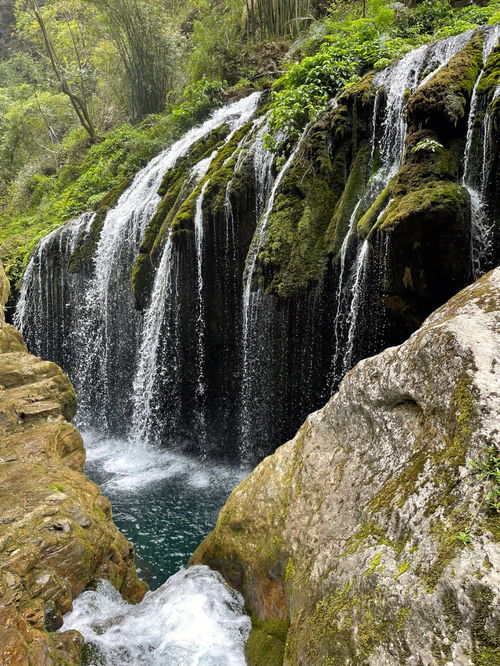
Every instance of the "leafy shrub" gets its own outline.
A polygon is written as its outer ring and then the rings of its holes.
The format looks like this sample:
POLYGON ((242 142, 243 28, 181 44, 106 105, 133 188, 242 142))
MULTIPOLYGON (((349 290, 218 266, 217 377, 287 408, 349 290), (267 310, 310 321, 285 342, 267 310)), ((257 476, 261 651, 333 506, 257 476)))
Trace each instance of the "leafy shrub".
POLYGON ((332 96, 345 86, 353 82, 363 73, 370 69, 380 70, 415 47, 430 41, 459 33, 484 24, 494 22, 496 15, 500 20, 500 0, 490 1, 485 7, 471 6, 456 10, 445 0, 424 0, 413 9, 400 6, 397 12, 383 0, 373 0, 368 4, 367 17, 363 18, 344 14, 341 22, 330 22, 331 34, 322 37, 322 41, 316 53, 290 65, 285 75, 276 83, 272 98, 271 126, 273 130, 282 130, 292 139, 296 137, 307 122, 315 118, 332 96))

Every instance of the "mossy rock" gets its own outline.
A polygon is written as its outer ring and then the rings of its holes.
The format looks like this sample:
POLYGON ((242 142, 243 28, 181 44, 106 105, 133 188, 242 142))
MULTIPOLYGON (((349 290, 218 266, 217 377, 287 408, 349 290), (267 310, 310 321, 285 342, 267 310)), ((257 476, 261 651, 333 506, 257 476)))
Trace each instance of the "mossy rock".
POLYGON ((333 160, 330 154, 328 134, 325 126, 318 124, 313 126, 304 140, 294 162, 284 176, 267 221, 264 244, 258 256, 265 287, 271 292, 283 297, 290 297, 321 278, 325 270, 328 254, 327 232, 330 227, 335 206, 345 186, 345 170, 343 154, 338 153, 333 160))
POLYGON ((248 666, 282 666, 285 650, 288 627, 288 621, 275 619, 263 620, 254 616, 252 619, 252 629, 245 648, 245 654, 248 666))
POLYGON ((500 85, 500 46, 497 46, 491 53, 485 65, 483 73, 477 85, 477 91, 478 95, 490 94, 494 92, 496 88, 500 85))
POLYGON ((465 121, 466 112, 472 91, 478 75, 482 68, 482 57, 483 35, 478 31, 466 46, 411 96, 407 105, 410 124, 416 127, 427 128, 439 128, 439 134, 446 136, 455 134, 465 121))
POLYGON ((122 193, 127 189, 131 182, 131 178, 124 178, 121 182, 105 195, 96 208, 95 215, 89 233, 80 236, 68 262, 68 272, 78 272, 92 261, 100 236, 105 218, 109 210, 115 206, 122 193))
MULTIPOLYGON (((356 206, 357 202, 363 195, 370 173, 370 150, 368 144, 364 144, 359 149, 351 165, 345 187, 336 205, 331 224, 327 234, 328 251, 334 256, 339 252, 346 234, 348 233, 349 220, 356 206)), ((359 209, 359 216, 361 217, 363 211, 359 209)), ((337 168, 341 168, 341 164, 337 164, 337 168)))
MULTIPOLYGON (((394 230, 398 225, 409 224, 412 219, 418 219, 420 223, 425 220, 430 218, 437 221, 445 219, 451 220, 464 218, 469 206, 469 197, 467 192, 461 185, 448 181, 431 181, 417 189, 412 190, 390 203, 386 211, 376 224, 378 228, 388 233, 394 230)), ((408 233, 411 234, 411 228, 407 228, 408 233)))

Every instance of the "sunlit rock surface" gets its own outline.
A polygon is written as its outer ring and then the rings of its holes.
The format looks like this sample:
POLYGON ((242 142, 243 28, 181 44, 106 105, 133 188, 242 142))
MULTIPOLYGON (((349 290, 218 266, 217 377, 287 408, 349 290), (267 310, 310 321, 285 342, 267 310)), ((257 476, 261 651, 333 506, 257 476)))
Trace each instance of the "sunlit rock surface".
POLYGON ((68 421, 76 411, 76 398, 70 382, 57 365, 28 354, 19 333, 4 321, 3 306, 8 297, 9 287, 0 263, 0 644, 0 663, 18 666, 26 664, 81 664, 82 637, 76 632, 54 633, 62 624, 62 615, 71 609, 73 599, 95 578, 107 578, 132 602, 142 598, 146 587, 136 578, 132 547, 112 523, 110 503, 82 473, 85 454, 80 434, 68 421))
POLYGON ((247 647, 249 664, 362 664, 498 664, 500 550, 498 544, 498 515, 486 501, 493 482, 478 475, 470 461, 488 460, 487 446, 498 445, 500 420, 499 349, 500 268, 462 291, 429 317, 405 343, 359 363, 343 380, 339 389, 324 408, 310 415, 295 437, 262 463, 233 493, 220 514, 216 528, 201 545, 192 560, 219 570, 232 585, 242 591, 255 623, 247 647))

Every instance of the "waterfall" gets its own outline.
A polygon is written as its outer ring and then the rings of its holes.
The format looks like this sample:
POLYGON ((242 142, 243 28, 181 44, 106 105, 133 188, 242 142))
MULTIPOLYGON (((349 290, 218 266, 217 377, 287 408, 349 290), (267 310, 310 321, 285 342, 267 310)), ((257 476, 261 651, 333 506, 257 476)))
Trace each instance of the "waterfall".
MULTIPOLYGON (((283 167, 277 172, 275 154, 266 147, 268 115, 256 116, 258 93, 219 109, 211 118, 158 155, 138 173, 106 215, 87 213, 48 234, 38 245, 27 268, 15 317, 32 351, 61 364, 76 385, 80 405, 78 420, 83 427, 129 439, 135 446, 150 443, 181 449, 202 456, 215 451, 220 455, 238 455, 246 461, 265 452, 287 434, 286 424, 315 408, 319 394, 327 395, 356 361, 371 350, 364 334, 368 305, 373 328, 379 330, 385 309, 380 293, 384 279, 383 258, 376 233, 361 237, 358 222, 374 204, 390 198, 390 185, 403 162, 407 132, 406 99, 430 79, 472 38, 473 31, 416 49, 374 76, 373 106, 359 134, 367 145, 363 176, 346 197, 349 208, 340 223, 339 250, 324 279, 289 300, 265 291, 264 286, 274 269, 258 260, 266 244, 269 222, 285 180, 310 129, 292 149, 283 167), (189 163, 175 209, 182 212, 183 223, 157 235, 150 259, 151 278, 145 310, 137 311, 129 284, 142 241, 161 200, 158 190, 165 176, 184 156, 189 163), (218 149, 205 148, 204 138, 217 129, 218 149)), ((483 267, 491 245, 487 196, 493 179, 488 152, 493 144, 492 102, 481 97, 478 78, 471 100, 464 160, 463 184, 471 194, 474 265, 483 267), (480 114, 484 114, 484 128, 479 127, 480 114)), ((484 28, 484 62, 498 41, 498 27, 484 28)))
MULTIPOLYGON (((144 316, 144 324, 133 385, 134 403, 130 435, 135 442, 162 440, 165 434, 165 424, 158 408, 158 391, 169 394, 168 431, 172 437, 180 420, 181 403, 180 370, 181 342, 179 336, 179 312, 177 282, 178 260, 171 233, 169 233, 155 277, 150 304, 144 316)), ((194 225, 197 260, 198 303, 197 352, 198 375, 197 384, 199 402, 203 403, 205 389, 203 375, 204 343, 203 300, 203 197, 209 181, 205 181, 196 202, 194 225)), ((237 130, 250 120, 256 111, 259 95, 256 93, 221 110, 209 121, 212 129, 224 121, 230 125, 231 130, 225 140, 226 144, 237 130)), ((192 169, 192 176, 199 180, 205 176, 218 151, 214 151, 209 157, 202 160, 192 169)), ((204 451, 205 424, 203 404, 199 404, 197 411, 200 451, 204 451)))
MULTIPOLYGON (((491 139, 491 110, 487 108, 485 114, 484 123, 478 125, 477 118, 480 106, 488 105, 488 100, 480 100, 477 91, 484 73, 484 67, 493 49, 498 45, 500 37, 500 26, 493 26, 484 31, 483 58, 483 66, 477 78, 472 92, 467 127, 462 184, 469 194, 470 200, 471 232, 471 261, 473 278, 478 279, 490 266, 489 261, 492 248, 494 223, 489 217, 486 202, 486 194, 489 178, 489 151, 491 139), (478 157, 474 155, 474 145, 480 145, 482 140, 483 148, 478 157)), ((492 96, 491 103, 497 97, 497 91, 492 96)))
POLYGON ((77 278, 64 269, 80 238, 88 233, 94 219, 94 213, 85 213, 64 226, 57 228, 44 237, 38 245, 27 266, 20 295, 14 316, 14 323, 22 331, 31 350, 45 358, 52 359, 62 365, 71 356, 71 351, 68 347, 73 327, 71 317, 76 315, 70 310, 75 300, 75 291, 79 291, 82 285, 77 284, 77 278))
POLYGON ((358 254, 354 270, 354 277, 352 291, 352 299, 347 320, 348 328, 347 344, 345 349, 344 366, 346 370, 352 366, 353 348, 357 321, 361 304, 360 302, 362 297, 365 273, 365 264, 367 260, 369 249, 369 244, 367 239, 365 239, 358 254))
POLYGON ((201 451, 205 452, 206 436, 205 401, 206 393, 204 370, 205 344, 205 316, 203 286, 203 237, 204 233, 203 228, 203 201, 208 182, 207 180, 203 185, 201 191, 196 200, 194 226, 197 263, 198 301, 197 334, 197 363, 198 367, 197 378, 198 409, 199 423, 199 432, 201 451))
MULTIPOLYGON (((255 402, 262 393, 258 386, 262 388, 265 382, 265 376, 259 376, 254 364, 260 365, 262 350, 256 348, 255 341, 259 339, 260 326, 267 327, 268 323, 264 317, 264 298, 260 289, 253 289, 258 256, 264 242, 269 218, 282 180, 293 163, 301 144, 299 139, 274 181, 263 213, 260 217, 252 244, 247 255, 242 302, 242 376, 240 406, 240 456, 246 463, 251 452, 255 451, 252 440, 254 436, 255 420, 255 402)), ((259 193, 263 192, 268 181, 271 161, 266 155, 265 148, 259 147, 254 153, 254 161, 259 193)), ((258 194, 257 200, 258 210, 263 204, 264 194, 258 194)), ((265 346, 264 350, 270 349, 265 346)))
MULTIPOLYGON (((404 112, 405 106, 405 94, 407 90, 414 91, 427 55, 427 47, 423 46, 412 51, 391 67, 377 74, 374 78, 374 86, 385 88, 386 96, 385 112, 383 122, 383 133, 379 148, 382 164, 382 168, 386 173, 386 182, 390 179, 399 165, 403 155, 406 135, 406 120, 404 112)), ((376 108, 373 115, 376 116, 376 108)))
MULTIPOLYGON (((329 383, 334 386, 340 380, 340 376, 335 373, 337 369, 341 368, 343 364, 342 357, 343 353, 342 344, 342 338, 345 328, 345 319, 343 315, 344 305, 343 291, 345 287, 345 278, 347 258, 347 249, 351 241, 355 235, 355 229, 357 222, 357 214, 362 202, 360 197, 354 208, 350 218, 347 232, 343 240, 340 251, 340 261, 335 299, 334 339, 335 343, 331 366, 329 383)), ((374 147, 375 143, 373 140, 372 144, 374 147)))

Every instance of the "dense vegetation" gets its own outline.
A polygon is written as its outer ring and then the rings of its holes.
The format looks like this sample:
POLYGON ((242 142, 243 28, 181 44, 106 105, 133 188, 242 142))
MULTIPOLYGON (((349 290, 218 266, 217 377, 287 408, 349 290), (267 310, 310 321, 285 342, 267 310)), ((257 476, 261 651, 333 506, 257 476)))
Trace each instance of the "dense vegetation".
POLYGON ((449 2, 425 0, 413 8, 378 0, 329 5, 319 0, 232 0, 210 3, 206 0, 45 0, 19 0, 15 6, 8 0, 1 1, 2 40, 0 44, 0 254, 13 281, 18 278, 34 244, 45 233, 82 211, 100 206, 109 191, 119 192, 134 172, 153 155, 226 100, 257 88, 271 88, 272 130, 283 129, 292 138, 339 89, 356 81, 366 70, 381 68, 417 45, 487 23, 500 22, 500 0, 454 10, 449 2))

